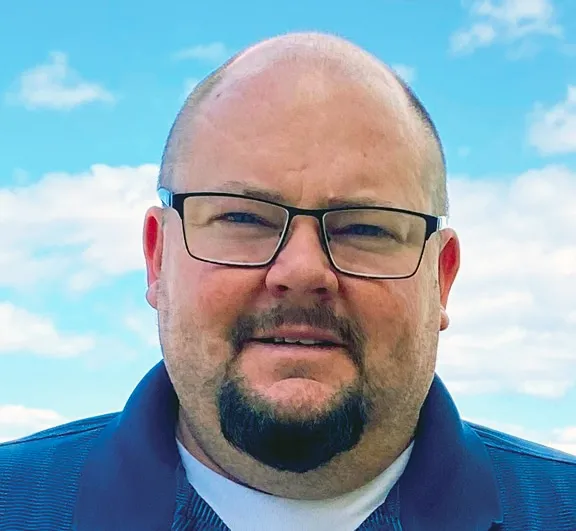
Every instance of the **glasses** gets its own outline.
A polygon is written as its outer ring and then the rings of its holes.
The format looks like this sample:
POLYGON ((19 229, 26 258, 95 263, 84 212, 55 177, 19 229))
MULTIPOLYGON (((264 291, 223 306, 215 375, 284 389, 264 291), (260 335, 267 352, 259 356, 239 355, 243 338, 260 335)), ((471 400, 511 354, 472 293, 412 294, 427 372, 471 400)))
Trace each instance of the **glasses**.
POLYGON ((445 227, 446 218, 390 207, 358 207, 315 209, 302 209, 234 193, 211 192, 174 193, 165 188, 158 188, 158 194, 164 206, 175 208, 182 221, 184 238, 188 253, 197 260, 216 264, 240 267, 264 267, 274 261, 286 243, 291 221, 297 216, 308 216, 318 219, 321 244, 333 268, 344 274, 375 279, 394 279, 409 278, 415 274, 421 262, 425 246, 431 235, 445 227))

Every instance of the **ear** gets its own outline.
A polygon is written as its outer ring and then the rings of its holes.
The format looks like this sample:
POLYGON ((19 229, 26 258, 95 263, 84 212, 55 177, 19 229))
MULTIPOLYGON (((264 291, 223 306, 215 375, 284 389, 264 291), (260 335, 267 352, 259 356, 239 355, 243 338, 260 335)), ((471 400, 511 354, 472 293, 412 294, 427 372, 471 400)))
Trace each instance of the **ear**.
POLYGON ((450 229, 444 229, 441 234, 442 238, 441 248, 438 265, 438 276, 440 295, 441 308, 440 321, 440 331, 447 329, 449 325, 449 317, 446 309, 450 292, 460 266, 460 245, 458 237, 454 230, 450 229))
POLYGON ((146 265, 147 281, 148 289, 147 287, 146 298, 148 302, 153 308, 157 309, 157 296, 162 264, 163 242, 163 225, 162 221, 163 215, 163 210, 158 207, 150 207, 146 213, 144 221, 143 234, 143 247, 146 265))

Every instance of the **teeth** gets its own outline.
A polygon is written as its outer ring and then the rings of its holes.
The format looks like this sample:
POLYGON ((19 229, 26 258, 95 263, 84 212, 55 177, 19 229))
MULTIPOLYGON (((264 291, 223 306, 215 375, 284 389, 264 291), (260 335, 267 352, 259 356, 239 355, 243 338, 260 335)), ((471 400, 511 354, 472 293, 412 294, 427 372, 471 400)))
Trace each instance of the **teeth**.
POLYGON ((281 338, 273 338, 274 343, 286 343, 293 344, 314 345, 321 344, 324 342, 320 341, 311 339, 301 339, 281 338))

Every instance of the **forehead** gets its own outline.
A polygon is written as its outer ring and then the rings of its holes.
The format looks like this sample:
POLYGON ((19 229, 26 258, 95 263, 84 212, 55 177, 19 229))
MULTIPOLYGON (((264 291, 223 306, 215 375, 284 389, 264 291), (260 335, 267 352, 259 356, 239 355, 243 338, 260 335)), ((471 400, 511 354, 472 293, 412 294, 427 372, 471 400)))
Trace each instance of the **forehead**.
POLYGON ((207 97, 188 125, 188 132, 180 141, 176 174, 179 190, 217 190, 230 181, 240 181, 259 189, 269 190, 291 203, 317 205, 337 198, 362 196, 381 203, 421 209, 426 207, 421 179, 423 156, 421 127, 417 127, 406 97, 394 79, 379 72, 360 75, 339 70, 324 62, 312 60, 296 67, 291 61, 248 74, 245 68, 240 74, 230 76, 207 97))

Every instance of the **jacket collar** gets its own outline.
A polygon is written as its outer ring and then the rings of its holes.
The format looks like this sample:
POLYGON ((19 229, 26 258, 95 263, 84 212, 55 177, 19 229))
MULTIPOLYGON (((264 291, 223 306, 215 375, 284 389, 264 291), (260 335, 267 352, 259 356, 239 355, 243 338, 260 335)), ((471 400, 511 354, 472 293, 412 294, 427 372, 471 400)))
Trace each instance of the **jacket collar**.
MULTIPOLYGON (((143 379, 131 395, 123 411, 103 429, 87 457, 80 482, 73 528, 79 531, 139 529, 143 530, 170 529, 176 509, 177 479, 180 461, 175 441, 175 429, 178 412, 178 402, 164 365, 161 361, 143 379)), ((399 517, 404 531, 422 531, 427 530, 460 531, 464 529, 489 530, 492 524, 502 520, 502 510, 492 464, 486 449, 476 433, 462 421, 448 391, 436 375, 422 410, 413 452, 407 467, 399 482, 399 517)))
POLYGON ((78 531, 162 530, 170 529, 176 507, 176 472, 179 461, 176 444, 175 433, 178 411, 178 402, 163 362, 159 362, 141 381, 128 400, 123 411, 103 429, 87 457, 80 482, 74 520, 74 529, 78 531))
POLYGON ((440 378, 436 375, 422 409, 411 458, 404 473, 399 481, 400 517, 404 531, 423 531, 427 530, 460 531, 466 529, 489 530, 493 524, 502 522, 503 514, 498 487, 491 459, 484 444, 476 433, 461 419, 450 395, 440 378))

